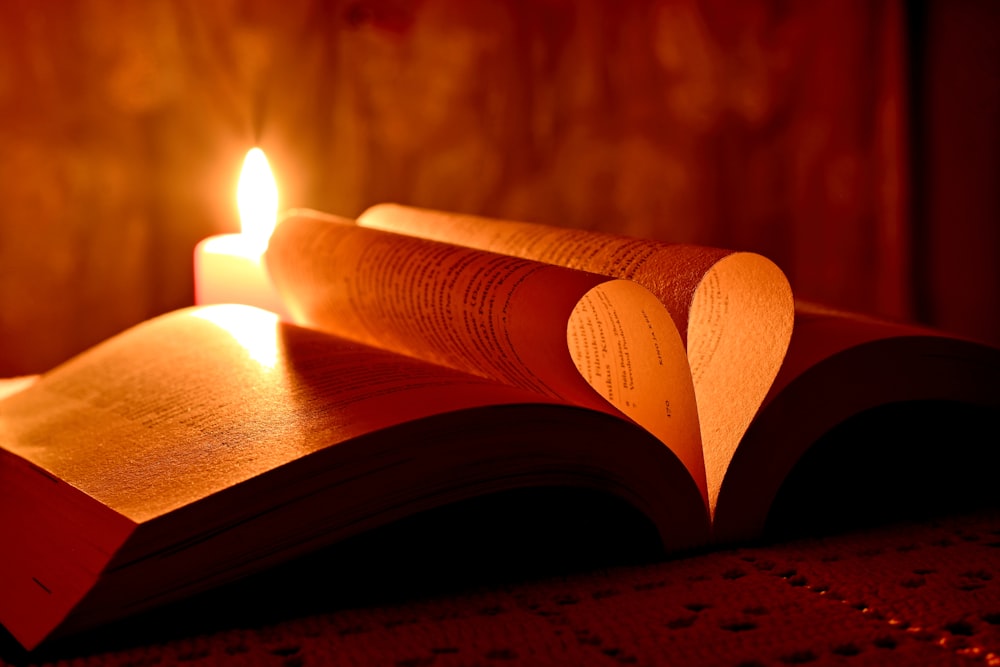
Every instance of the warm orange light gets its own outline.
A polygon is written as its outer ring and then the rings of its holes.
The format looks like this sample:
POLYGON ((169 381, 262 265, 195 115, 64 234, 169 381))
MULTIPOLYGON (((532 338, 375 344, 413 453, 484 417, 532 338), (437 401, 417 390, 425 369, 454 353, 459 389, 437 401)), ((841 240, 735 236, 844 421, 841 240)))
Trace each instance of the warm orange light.
POLYGON ((260 248, 263 253, 276 224, 278 206, 278 195, 276 183, 264 152, 259 148, 255 147, 248 152, 244 161, 237 189, 237 200, 241 221, 242 233, 248 243, 260 248))
POLYGON ((211 309, 196 310, 193 315, 212 323, 228 332, 244 349, 251 359, 268 369, 274 369, 278 364, 280 344, 278 328, 278 318, 276 314, 254 308, 250 308, 240 305, 229 304, 217 306, 211 309))

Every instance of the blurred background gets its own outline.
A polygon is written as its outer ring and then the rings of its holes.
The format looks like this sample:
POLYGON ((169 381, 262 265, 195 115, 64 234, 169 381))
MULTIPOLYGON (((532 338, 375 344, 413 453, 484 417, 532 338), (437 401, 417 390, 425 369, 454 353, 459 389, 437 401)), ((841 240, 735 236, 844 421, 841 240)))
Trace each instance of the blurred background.
POLYGON ((282 207, 312 207, 349 217, 384 201, 758 251, 782 265, 799 296, 888 317, 916 320, 1000 344, 1000 3, 990 0, 812 0, 807 1, 635 0, 630 2, 554 0, 266 0, 226 1, 6 0, 0 3, 0 376, 39 372, 142 319, 192 303, 192 247, 205 236, 239 229, 234 191, 245 152, 255 144, 265 149, 278 182, 282 207))

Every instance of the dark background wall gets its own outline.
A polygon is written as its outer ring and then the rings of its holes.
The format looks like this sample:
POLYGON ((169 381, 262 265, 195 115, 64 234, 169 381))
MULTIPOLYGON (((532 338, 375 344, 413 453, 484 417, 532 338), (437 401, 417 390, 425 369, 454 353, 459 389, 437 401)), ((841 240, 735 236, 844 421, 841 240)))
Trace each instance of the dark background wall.
POLYGON ((352 217, 372 203, 388 201, 753 250, 769 255, 787 271, 798 295, 889 317, 914 318, 1000 343, 1000 84, 1000 3, 983 0, 757 2, 731 3, 720 0, 639 0, 628 4, 558 0, 308 0, 244 2, 69 0, 42 3, 18 0, 0 3, 0 376, 41 371, 128 325, 192 301, 191 251, 201 237, 238 228, 234 188, 243 156, 256 143, 265 149, 276 173, 284 207, 309 206, 352 217))

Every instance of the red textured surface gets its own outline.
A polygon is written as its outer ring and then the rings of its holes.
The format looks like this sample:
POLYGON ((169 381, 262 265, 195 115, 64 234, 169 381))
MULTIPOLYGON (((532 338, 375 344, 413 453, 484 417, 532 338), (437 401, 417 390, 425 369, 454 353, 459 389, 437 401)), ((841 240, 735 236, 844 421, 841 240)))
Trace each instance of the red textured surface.
MULTIPOLYGON (((994 511, 892 526, 835 536, 729 550, 643 565, 623 566, 507 584, 467 586, 451 594, 419 594, 371 607, 360 600, 344 606, 327 600, 281 610, 279 616, 253 626, 254 613, 237 622, 223 615, 185 635, 185 613, 159 615, 156 628, 138 625, 92 644, 64 645, 58 653, 36 658, 46 665, 280 665, 286 667, 328 664, 440 665, 503 664, 690 664, 727 666, 821 664, 1000 665, 1000 511, 994 511)), ((8 661, 18 656, 7 646, 8 661)))

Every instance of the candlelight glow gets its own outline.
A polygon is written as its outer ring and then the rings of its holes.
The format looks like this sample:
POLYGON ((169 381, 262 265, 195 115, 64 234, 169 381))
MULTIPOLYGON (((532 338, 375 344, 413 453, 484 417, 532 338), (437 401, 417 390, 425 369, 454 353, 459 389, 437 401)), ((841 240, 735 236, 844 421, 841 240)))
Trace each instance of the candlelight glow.
POLYGON ((237 189, 237 199, 243 236, 252 244, 260 247, 262 252, 266 246, 276 224, 278 205, 277 187, 266 157, 261 149, 255 147, 248 152, 244 161, 237 189))
POLYGON ((212 323, 228 332, 244 349, 249 357, 265 368, 274 369, 278 364, 280 344, 278 325, 278 318, 276 314, 240 305, 226 305, 207 310, 194 311, 194 315, 212 323))

